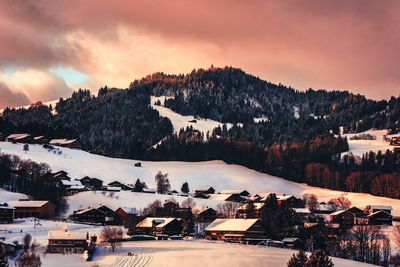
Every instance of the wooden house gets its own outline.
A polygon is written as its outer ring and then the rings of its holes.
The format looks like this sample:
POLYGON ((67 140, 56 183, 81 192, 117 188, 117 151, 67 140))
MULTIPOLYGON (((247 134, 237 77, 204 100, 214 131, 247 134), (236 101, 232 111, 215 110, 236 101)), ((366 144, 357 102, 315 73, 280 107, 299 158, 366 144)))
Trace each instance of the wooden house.
POLYGON ((147 217, 136 225, 136 233, 141 234, 158 236, 159 235, 169 235, 167 236, 176 235, 180 235, 182 231, 182 224, 180 219, 176 218, 151 217, 147 217))
POLYGON ((236 217, 245 219, 248 218, 256 218, 260 219, 262 217, 262 213, 264 209, 265 205, 265 203, 261 202, 247 202, 249 203, 245 203, 238 208, 237 210, 236 217))
POLYGON ((292 195, 277 195, 278 205, 280 206, 284 206, 290 208, 303 208, 305 207, 305 203, 303 200, 292 195))
POLYGON ((212 200, 223 201, 239 202, 240 203, 245 201, 245 198, 241 196, 238 194, 211 194, 208 199, 212 200))
POLYGON ((22 133, 20 134, 11 134, 5 138, 7 142, 20 143, 33 143, 33 139, 31 135, 26 133, 22 133))
POLYGON ((103 205, 96 209, 102 212, 106 215, 105 218, 105 223, 112 224, 114 223, 116 216, 116 215, 115 211, 104 205, 103 205))
POLYGON ((286 247, 292 249, 301 250, 299 249, 304 249, 304 243, 301 239, 294 237, 288 237, 290 238, 285 238, 281 241, 284 243, 284 247, 286 247))
POLYGON ((58 253, 67 254, 74 253, 81 254, 87 249, 89 236, 87 232, 58 231, 48 231, 48 240, 47 253, 58 253))
POLYGON ((307 208, 293 208, 293 210, 295 213, 300 219, 301 223, 304 223, 309 221, 311 215, 311 211, 307 208))
POLYGON ((53 139, 48 143, 51 145, 59 146, 73 149, 75 148, 79 148, 79 144, 77 139, 53 139))
POLYGON ((367 207, 366 205, 365 211, 367 214, 371 214, 376 212, 379 211, 384 211, 389 214, 391 214, 392 210, 393 210, 392 206, 386 205, 368 205, 367 207))
POLYGON ((103 181, 97 178, 93 178, 86 176, 79 180, 84 186, 93 190, 102 190, 103 182, 103 181))
POLYGON ((14 213, 14 218, 22 218, 33 217, 42 219, 46 219, 53 218, 55 215, 55 207, 52 203, 48 201, 32 200, 22 200, 18 201, 11 201, 7 202, 7 204, 14 207, 15 208, 14 213))
POLYGON ((114 181, 108 184, 108 186, 114 187, 118 187, 125 191, 129 191, 127 190, 132 191, 133 189, 133 187, 125 184, 118 181, 114 181))
POLYGON ((197 192, 194 194, 194 198, 208 199, 209 197, 210 196, 201 192, 197 192))
POLYGON ((223 194, 238 195, 242 197, 247 197, 251 194, 246 190, 238 190, 232 189, 234 190, 223 190, 219 192, 219 194, 223 194))
POLYGON ((218 240, 222 240, 231 242, 250 243, 257 243, 261 241, 266 239, 264 228, 263 228, 259 219, 215 219, 205 230, 205 236, 207 239, 218 240))
POLYGON ((99 210, 95 208, 90 208, 82 210, 76 211, 70 216, 71 220, 80 222, 84 222, 101 224, 105 224, 106 222, 106 216, 107 216, 104 212, 99 210))
POLYGON ((355 218, 354 214, 353 214, 348 211, 344 210, 340 210, 332 213, 328 216, 330 216, 330 223, 339 224, 340 224, 341 227, 348 228, 353 226, 354 224, 355 218))
POLYGON ((12 223, 14 218, 14 214, 15 208, 11 206, 6 203, 2 203, 4 204, 0 204, 0 223, 12 223))
POLYGON ((197 221, 200 222, 210 222, 214 221, 217 217, 217 211, 215 209, 211 208, 207 208, 201 211, 197 214, 197 221))
POLYGON ((115 211, 116 215, 118 224, 121 224, 125 226, 126 227, 130 227, 136 225, 139 221, 139 219, 140 217, 136 208, 122 207, 120 207, 115 211))
POLYGON ((212 187, 206 187, 199 189, 195 190, 195 193, 201 193, 205 195, 211 194, 215 194, 215 189, 212 187))
POLYGON ((393 216, 385 211, 381 210, 370 214, 366 217, 368 217, 368 224, 371 225, 392 225, 393 217, 393 216))

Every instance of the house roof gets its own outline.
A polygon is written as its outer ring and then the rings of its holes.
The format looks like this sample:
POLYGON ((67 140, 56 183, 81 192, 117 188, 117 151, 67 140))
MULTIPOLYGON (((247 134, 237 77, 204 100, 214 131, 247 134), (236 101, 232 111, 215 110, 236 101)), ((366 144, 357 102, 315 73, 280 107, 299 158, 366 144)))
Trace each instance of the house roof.
POLYGON ((143 190, 141 191, 146 192, 154 192, 155 194, 156 190, 156 189, 143 188, 143 190))
POLYGON ((34 137, 34 140, 39 140, 44 138, 44 136, 42 135, 40 136, 38 136, 34 137))
POLYGON ((138 212, 136 208, 132 207, 120 207, 119 209, 123 210, 125 213, 130 214, 138 214, 138 212))
POLYGON ((69 190, 84 190, 85 188, 85 186, 81 185, 73 185, 68 188, 66 189, 69 190))
POLYGON ((384 210, 393 210, 392 206, 386 205, 369 205, 368 207, 375 210, 375 209, 384 210))
POLYGON ((294 208, 293 211, 294 209, 295 213, 304 214, 311 214, 311 211, 307 208, 294 208))
POLYGON ((212 200, 225 201, 233 195, 231 194, 210 194, 208 199, 212 200))
POLYGON ((11 134, 6 138, 9 139, 15 139, 13 140, 23 139, 30 136, 30 134, 23 133, 21 134, 11 134))
POLYGON ((81 181, 77 180, 70 181, 68 180, 61 180, 60 182, 65 186, 82 186, 82 185, 81 181))
POLYGON ((209 210, 211 210, 217 212, 216 210, 210 207, 206 208, 200 211, 198 214, 199 215, 209 210))
POLYGON ((156 227, 163 227, 167 225, 171 222, 175 220, 177 218, 171 218, 153 217, 148 217, 138 223, 136 227, 145 228, 150 228, 153 226, 153 222, 157 223, 156 224, 156 227))
MULTIPOLYGON (((254 205, 253 206, 255 210, 259 210, 263 208, 265 205, 266 204, 261 202, 257 202, 252 204, 254 205)), ((249 208, 249 203, 246 203, 242 205, 237 209, 240 210, 245 210, 249 208)))
POLYGON ((220 194, 236 194, 249 193, 245 190, 236 189, 233 189, 229 190, 223 190, 218 193, 220 194))
POLYGON ((377 211, 368 215, 368 217, 374 216, 381 213, 385 214, 389 216, 393 216, 385 211, 381 210, 378 211, 377 211))
POLYGON ((284 242, 288 242, 289 243, 294 242, 301 239, 293 237, 291 237, 289 238, 285 238, 281 241, 284 242))
POLYGON ((94 210, 101 213, 105 213, 104 212, 95 208, 89 208, 81 210, 80 210, 74 213, 74 215, 78 215, 85 214, 87 212, 94 210))
POLYGON ((48 240, 87 240, 87 233, 85 232, 79 232, 61 231, 49 231, 48 234, 48 240))
POLYGON ((246 231, 255 224, 258 220, 259 219, 216 219, 210 225, 209 224, 205 230, 206 231, 246 231))
POLYGON ((207 187, 203 187, 195 190, 196 191, 208 191, 209 189, 213 189, 214 191, 214 188, 210 186, 205 186, 207 187))
POLYGON ((55 145, 65 145, 73 143, 78 140, 76 139, 52 139, 51 141, 50 139, 50 144, 55 145))
POLYGON ((289 199, 295 196, 292 195, 278 195, 276 196, 278 200, 284 201, 289 199))
POLYGON ((23 201, 25 200, 21 201, 10 201, 6 203, 16 208, 21 207, 41 207, 48 203, 50 203, 51 202, 47 201, 29 200, 23 201))
POLYGON ((345 210, 340 210, 336 211, 332 213, 328 214, 331 215, 335 216, 343 213, 347 211, 345 210))

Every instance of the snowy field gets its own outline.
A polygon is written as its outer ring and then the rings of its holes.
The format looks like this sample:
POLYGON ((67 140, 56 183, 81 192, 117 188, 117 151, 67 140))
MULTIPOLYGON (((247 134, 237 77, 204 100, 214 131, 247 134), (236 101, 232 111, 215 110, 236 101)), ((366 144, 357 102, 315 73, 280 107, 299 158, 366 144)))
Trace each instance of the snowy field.
MULTIPOLYGON (((212 186, 218 191, 225 189, 245 189, 252 193, 263 193, 274 192, 280 194, 289 194, 300 196, 305 193, 313 193, 317 195, 320 201, 325 201, 343 194, 352 201, 353 205, 362 208, 367 204, 386 205, 392 205, 394 209, 393 213, 400 216, 400 200, 373 196, 368 194, 352 193, 347 193, 314 187, 289 181, 240 166, 227 164, 221 161, 193 162, 142 162, 142 167, 134 167, 135 160, 112 158, 91 154, 85 151, 62 148, 62 155, 57 155, 48 151, 39 145, 30 145, 30 150, 26 155, 22 150, 22 144, 14 144, 0 141, 0 148, 3 153, 15 154, 25 159, 48 163, 54 171, 65 170, 72 179, 79 179, 85 176, 96 177, 107 183, 117 180, 131 185, 138 178, 144 181, 151 188, 155 188, 154 176, 159 171, 169 174, 172 189, 179 190, 183 182, 188 181, 191 190, 207 186, 212 186)), ((115 194, 119 206, 135 207, 136 203, 143 203, 143 196, 152 199, 160 199, 160 195, 148 194, 135 194, 131 192, 123 192, 115 194), (132 194, 127 196, 124 194, 132 194)), ((99 204, 99 195, 94 196, 89 193, 81 193, 71 198, 71 205, 75 207, 81 205, 88 205, 95 206, 99 204)))
MULTIPOLYGON (((292 254, 297 252, 293 250, 268 247, 259 247, 217 242, 201 241, 142 241, 140 242, 130 242, 124 243, 122 247, 116 249, 114 254, 110 252, 109 248, 98 248, 95 254, 92 262, 85 262, 77 255, 55 255, 49 254, 42 258, 43 267, 51 267, 55 266, 66 267, 91 266, 96 264, 100 267, 121 267, 144 266, 161 266, 165 267, 186 266, 197 266, 201 267, 208 266, 285 266, 292 254), (134 256, 127 256, 127 252, 132 252, 134 256)), ((369 265, 336 258, 332 258, 336 267, 367 266, 372 266, 369 265)))
POLYGON ((25 194, 10 192, 0 188, 0 203, 8 202, 8 201, 21 199, 25 199, 28 197, 25 194))
POLYGON ((382 151, 382 153, 386 152, 386 150, 393 150, 393 146, 389 146, 391 145, 383 139, 383 135, 387 134, 387 130, 369 130, 364 132, 355 134, 345 134, 342 136, 346 136, 348 140, 349 146, 349 152, 350 152, 355 156, 356 156, 362 157, 362 155, 371 151, 375 152, 382 151), (356 135, 360 135, 361 134, 369 134, 375 136, 376 136, 376 140, 350 140, 351 137, 356 135))
MULTIPOLYGON (((196 119, 191 115, 185 116, 181 115, 175 112, 168 108, 164 107, 165 96, 155 97, 157 96, 151 96, 151 107, 159 112, 160 116, 169 118, 173 126, 175 132, 178 132, 181 128, 185 128, 191 125, 195 129, 205 133, 210 132, 211 135, 212 130, 220 125, 222 128, 222 123, 209 119, 202 119, 196 118, 197 123, 188 122, 196 119), (153 104, 160 99, 161 106, 155 105, 153 104)), ((233 125, 228 123, 227 126, 229 128, 233 125)))

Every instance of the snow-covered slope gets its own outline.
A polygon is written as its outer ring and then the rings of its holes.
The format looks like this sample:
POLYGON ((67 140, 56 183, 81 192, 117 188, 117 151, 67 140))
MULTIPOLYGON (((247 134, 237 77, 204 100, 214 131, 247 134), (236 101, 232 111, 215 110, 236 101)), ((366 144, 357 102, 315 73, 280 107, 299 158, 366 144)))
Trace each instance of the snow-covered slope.
POLYGON ((24 194, 17 193, 11 192, 5 190, 0 188, 0 204, 6 202, 14 200, 25 199, 29 198, 24 194))
POLYGON ((347 137, 349 145, 349 152, 351 152, 354 156, 358 156, 360 157, 364 154, 369 152, 370 151, 376 152, 381 151, 384 153, 387 150, 393 150, 393 146, 390 146, 390 144, 384 140, 383 136, 387 134, 387 130, 369 130, 364 132, 356 134, 348 134, 342 135, 347 137), (375 136, 376 136, 376 140, 350 140, 351 137, 355 135, 359 135, 362 134, 369 134, 375 136))
MULTIPOLYGON (((400 215, 400 200, 373 196, 368 194, 347 193, 314 187, 292 182, 240 166, 227 164, 221 161, 193 162, 142 162, 142 167, 134 167, 135 160, 120 159, 91 154, 87 152, 62 148, 63 153, 59 155, 54 154, 37 145, 30 145, 30 151, 26 154, 22 151, 22 144, 16 144, 0 142, 0 148, 3 153, 15 154, 25 159, 31 159, 35 161, 48 163, 54 171, 63 170, 67 171, 71 178, 81 178, 86 175, 99 178, 108 183, 117 180, 126 183, 134 183, 138 177, 151 187, 155 187, 154 175, 159 171, 169 174, 169 178, 173 189, 179 190, 183 182, 188 181, 191 190, 206 186, 212 186, 218 191, 225 189, 245 189, 252 193, 276 192, 281 194, 285 193, 300 196, 305 193, 315 193, 321 201, 340 196, 342 194, 349 198, 355 206, 363 207, 368 204, 387 205, 393 205, 395 215, 400 215)), ((129 204, 121 201, 126 198, 122 195, 118 205, 135 206, 135 201, 129 197, 129 204)), ((93 199, 96 197, 86 197, 82 193, 77 196, 82 195, 82 199, 93 199)), ((157 199, 159 195, 150 195, 157 199)), ((98 200, 92 200, 95 206, 98 200)))
MULTIPOLYGON (((185 128, 191 125, 195 129, 205 133, 208 131, 211 133, 213 129, 223 124, 220 122, 208 119, 204 119, 194 118, 195 117, 190 115, 188 116, 184 116, 177 113, 168 108, 164 107, 163 105, 166 97, 164 96, 159 97, 151 96, 151 104, 152 108, 156 109, 160 114, 160 116, 169 118, 174 128, 174 131, 178 132, 181 128, 185 128), (153 104, 159 99, 161 103, 161 106, 153 104), (196 123, 188 121, 192 121, 194 120, 198 121, 196 123)), ((227 124, 228 129, 233 124, 227 124)))

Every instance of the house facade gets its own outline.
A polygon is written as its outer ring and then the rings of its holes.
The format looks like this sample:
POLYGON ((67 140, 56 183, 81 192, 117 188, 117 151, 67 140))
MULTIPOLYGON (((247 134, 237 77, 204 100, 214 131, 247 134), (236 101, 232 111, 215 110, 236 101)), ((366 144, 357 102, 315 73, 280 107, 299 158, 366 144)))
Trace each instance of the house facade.
POLYGON ((14 215, 15 218, 22 218, 33 217, 41 219, 46 219, 53 218, 55 215, 55 207, 52 203, 48 201, 28 200, 22 200, 20 201, 9 201, 7 204, 14 207, 15 208, 14 215))
POLYGON ((89 236, 88 233, 84 232, 57 231, 56 231, 49 231, 48 236, 48 240, 47 253, 59 253, 66 254, 77 253, 81 254, 87 249, 89 236))

